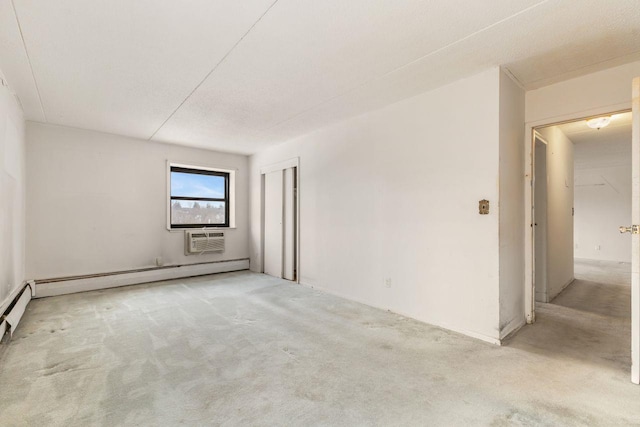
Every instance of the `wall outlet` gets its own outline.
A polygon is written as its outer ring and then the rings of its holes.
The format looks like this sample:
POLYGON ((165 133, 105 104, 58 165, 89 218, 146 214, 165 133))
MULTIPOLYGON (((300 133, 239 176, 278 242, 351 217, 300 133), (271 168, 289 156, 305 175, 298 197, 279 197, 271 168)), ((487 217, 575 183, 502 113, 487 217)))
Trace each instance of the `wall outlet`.
POLYGON ((156 257, 155 262, 156 266, 160 267, 164 265, 164 261, 162 257, 156 257))
POLYGON ((601 246, 600 245, 596 245, 595 248, 596 251, 600 251, 601 250, 601 246))
POLYGON ((390 288, 392 285, 392 279, 390 278, 385 278, 384 283, 386 288, 390 288))

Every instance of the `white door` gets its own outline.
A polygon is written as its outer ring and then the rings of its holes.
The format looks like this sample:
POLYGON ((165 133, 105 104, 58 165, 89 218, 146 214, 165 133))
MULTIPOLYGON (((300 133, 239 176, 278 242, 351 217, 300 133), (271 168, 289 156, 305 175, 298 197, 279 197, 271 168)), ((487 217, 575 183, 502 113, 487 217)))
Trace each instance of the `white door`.
POLYGON ((534 179, 534 223, 535 245, 534 281, 535 295, 535 301, 547 302, 547 265, 546 261, 547 257, 547 167, 546 165, 547 147, 546 143, 536 136, 535 141, 535 159, 534 164, 535 168, 534 179))
POLYGON ((277 277, 295 281, 296 277, 296 229, 297 213, 296 188, 296 167, 265 173, 264 200, 264 273, 277 277))
POLYGON ((283 278, 283 171, 279 170, 265 174, 264 215, 264 273, 279 278, 283 278))
MULTIPOLYGON (((631 295, 632 323, 631 327, 632 335, 632 382, 640 385, 640 234, 632 234, 632 290, 631 295)), ((632 103, 632 118, 633 122, 632 127, 632 224, 640 225, 640 77, 636 77, 633 82, 632 103)))

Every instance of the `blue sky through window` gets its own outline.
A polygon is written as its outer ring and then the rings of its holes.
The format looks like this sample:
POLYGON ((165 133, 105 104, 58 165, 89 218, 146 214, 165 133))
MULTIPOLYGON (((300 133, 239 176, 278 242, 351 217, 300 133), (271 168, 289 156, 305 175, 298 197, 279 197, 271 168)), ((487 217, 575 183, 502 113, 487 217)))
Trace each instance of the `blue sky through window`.
POLYGON ((171 197, 189 197, 212 198, 224 198, 225 180, 223 176, 218 176, 198 174, 194 174, 179 172, 171 172, 171 197))

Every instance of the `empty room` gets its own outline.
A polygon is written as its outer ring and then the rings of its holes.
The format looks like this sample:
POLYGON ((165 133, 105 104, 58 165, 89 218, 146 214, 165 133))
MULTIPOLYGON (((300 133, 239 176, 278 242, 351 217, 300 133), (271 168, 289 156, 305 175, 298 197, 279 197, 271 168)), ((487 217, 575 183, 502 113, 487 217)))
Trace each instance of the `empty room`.
POLYGON ((212 1, 0 0, 0 426, 421 425, 640 425, 640 6, 636 0, 368 0, 328 1, 288 0, 212 1))

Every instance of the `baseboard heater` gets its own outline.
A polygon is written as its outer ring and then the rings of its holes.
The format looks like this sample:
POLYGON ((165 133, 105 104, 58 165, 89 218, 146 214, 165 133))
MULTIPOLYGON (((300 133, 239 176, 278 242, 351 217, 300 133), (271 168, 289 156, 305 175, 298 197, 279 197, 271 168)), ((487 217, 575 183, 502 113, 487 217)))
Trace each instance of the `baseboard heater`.
POLYGON ((7 308, 2 314, 0 318, 0 341, 4 340, 6 334, 9 338, 11 338, 19 323, 25 311, 27 306, 31 299, 34 291, 33 283, 27 283, 10 303, 7 308))
POLYGON ((86 275, 44 279, 35 280, 35 298, 39 298, 95 290, 167 280, 205 275, 219 273, 245 270, 249 270, 249 258, 168 266, 143 268, 139 269, 86 275))

